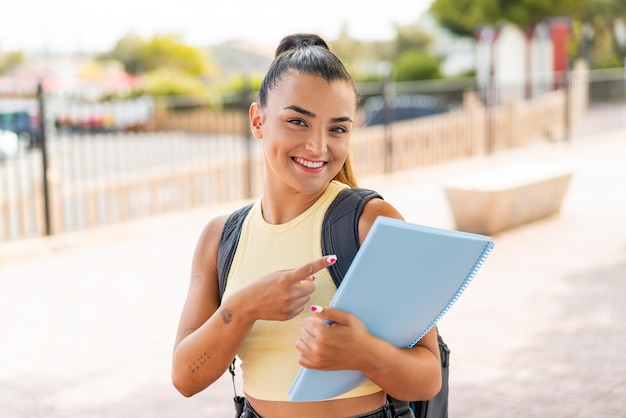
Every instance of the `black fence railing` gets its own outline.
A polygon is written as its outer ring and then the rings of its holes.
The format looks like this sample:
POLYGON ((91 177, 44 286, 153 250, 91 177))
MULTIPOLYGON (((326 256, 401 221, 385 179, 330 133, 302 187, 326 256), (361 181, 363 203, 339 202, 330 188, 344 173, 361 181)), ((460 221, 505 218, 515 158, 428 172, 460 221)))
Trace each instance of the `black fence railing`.
MULTIPOLYGON (((87 103, 35 92, 24 95, 0 95, 0 242, 68 231, 250 197, 258 194, 261 186, 261 157, 259 145, 249 135, 247 110, 254 93, 232 95, 233 100, 216 112, 213 98, 155 100, 146 96, 115 102, 87 103)), ((546 140, 558 141, 596 133, 605 129, 626 129, 626 75, 623 69, 588 73, 585 77, 570 73, 562 85, 531 89, 526 86, 513 86, 523 96, 507 102, 506 86, 480 86, 472 79, 408 83, 377 83, 360 85, 359 127, 353 134, 353 154, 358 174, 363 175, 402 170, 546 140)))

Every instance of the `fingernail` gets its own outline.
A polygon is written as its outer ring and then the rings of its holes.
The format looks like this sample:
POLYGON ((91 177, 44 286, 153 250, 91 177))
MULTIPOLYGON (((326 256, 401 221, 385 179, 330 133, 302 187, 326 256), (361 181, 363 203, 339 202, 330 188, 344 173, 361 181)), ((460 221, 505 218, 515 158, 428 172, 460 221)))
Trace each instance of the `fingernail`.
POLYGON ((312 313, 313 312, 319 313, 323 311, 323 307, 316 305, 312 305, 310 309, 312 313))
POLYGON ((311 275, 310 278, 311 280, 315 280, 316 278, 316 276, 315 275, 311 275))
POLYGON ((337 257, 335 255, 331 255, 327 257, 327 262, 332 264, 336 262, 337 261, 337 257))

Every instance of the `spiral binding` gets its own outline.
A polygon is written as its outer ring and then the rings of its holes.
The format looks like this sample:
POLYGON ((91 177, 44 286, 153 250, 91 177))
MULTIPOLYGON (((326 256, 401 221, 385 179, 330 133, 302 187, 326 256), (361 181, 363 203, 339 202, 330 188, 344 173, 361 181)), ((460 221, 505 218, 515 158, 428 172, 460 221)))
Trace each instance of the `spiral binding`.
POLYGON ((457 301, 484 263, 488 255, 490 254, 494 247, 494 242, 489 241, 464 280, 450 300, 440 312, 427 326, 408 346, 410 348, 414 346, 426 333, 432 329, 447 312, 451 307, 457 301))

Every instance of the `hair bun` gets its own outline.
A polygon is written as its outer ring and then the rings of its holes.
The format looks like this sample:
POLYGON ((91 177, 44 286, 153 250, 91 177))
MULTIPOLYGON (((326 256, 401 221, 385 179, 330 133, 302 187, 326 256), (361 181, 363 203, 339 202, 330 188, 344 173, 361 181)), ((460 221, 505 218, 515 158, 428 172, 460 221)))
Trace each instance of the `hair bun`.
POLYGON ((308 38, 299 38, 296 43, 297 46, 302 46, 311 45, 312 43, 312 39, 308 38))
POLYGON ((319 36, 315 34, 307 34, 300 33, 296 34, 289 35, 283 38, 279 44, 275 52, 275 58, 287 51, 301 47, 315 46, 319 46, 329 50, 327 43, 319 36))

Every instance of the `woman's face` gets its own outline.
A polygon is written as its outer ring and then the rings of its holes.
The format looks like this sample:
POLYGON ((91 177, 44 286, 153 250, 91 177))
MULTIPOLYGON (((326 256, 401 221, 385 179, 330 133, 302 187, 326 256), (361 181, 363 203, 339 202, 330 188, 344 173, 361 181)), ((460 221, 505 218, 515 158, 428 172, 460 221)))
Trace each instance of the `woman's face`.
POLYGON ((284 75, 275 88, 270 90, 266 106, 262 108, 257 104, 253 104, 250 110, 252 131, 256 138, 262 140, 265 160, 265 172, 267 187, 276 187, 283 192, 291 191, 309 194, 320 193, 340 170, 348 153, 350 136, 356 111, 356 100, 352 85, 346 81, 335 81, 329 82, 318 76, 299 73, 292 71, 284 75))

